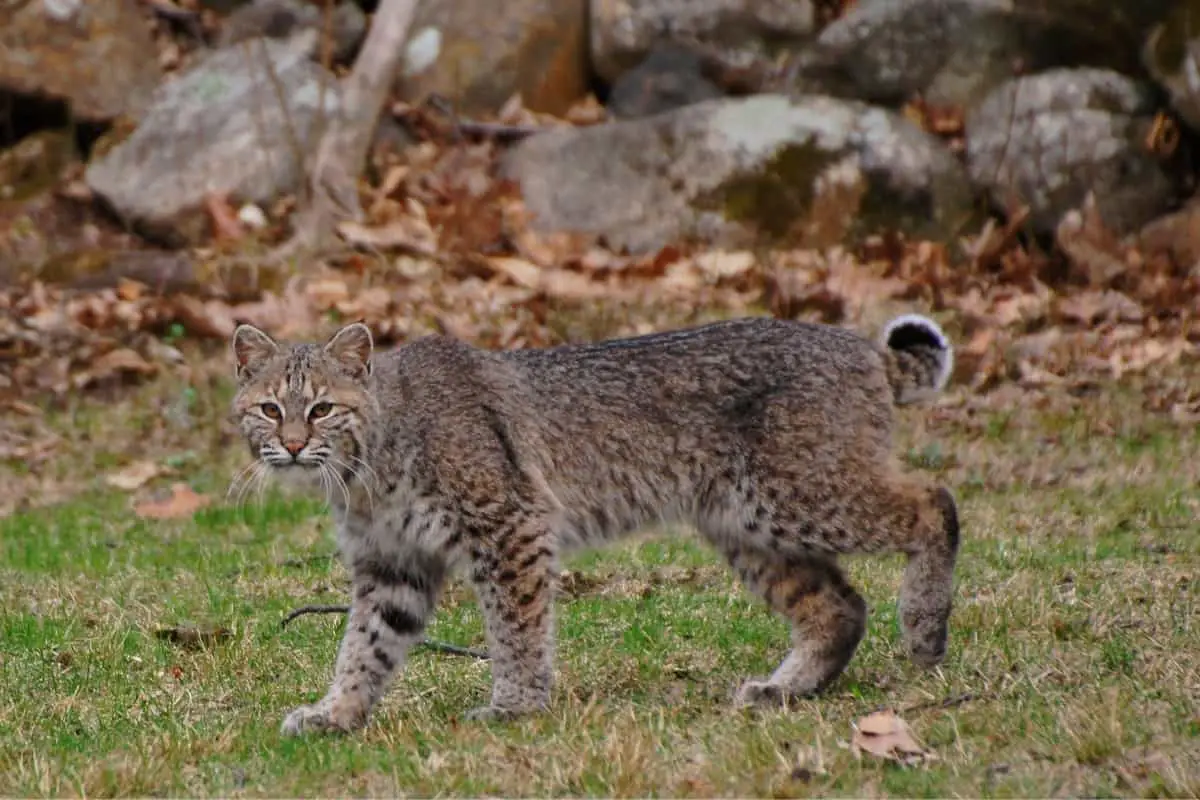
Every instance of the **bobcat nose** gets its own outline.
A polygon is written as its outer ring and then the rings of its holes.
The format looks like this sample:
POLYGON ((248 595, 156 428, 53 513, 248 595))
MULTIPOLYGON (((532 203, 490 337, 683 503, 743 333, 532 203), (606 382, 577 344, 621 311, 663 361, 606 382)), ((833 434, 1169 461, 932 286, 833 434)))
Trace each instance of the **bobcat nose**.
POLYGON ((298 455, 300 451, 304 449, 305 443, 302 441, 297 441, 293 440, 283 442, 285 449, 294 457, 298 455))

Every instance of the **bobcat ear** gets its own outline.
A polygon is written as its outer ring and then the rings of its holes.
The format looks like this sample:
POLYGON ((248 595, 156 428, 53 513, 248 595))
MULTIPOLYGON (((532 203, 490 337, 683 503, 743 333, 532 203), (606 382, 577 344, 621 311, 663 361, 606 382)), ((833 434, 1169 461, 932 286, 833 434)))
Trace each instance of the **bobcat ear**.
POLYGON ((252 372, 265 361, 275 355, 278 351, 278 345, 270 336, 252 325, 243 323, 235 329, 232 339, 232 347, 235 359, 237 377, 241 378, 246 374, 252 372))
POLYGON ((373 339, 368 327, 362 323, 354 323, 340 329, 324 346, 324 352, 354 374, 362 373, 364 377, 371 374, 371 357, 373 350, 373 339))

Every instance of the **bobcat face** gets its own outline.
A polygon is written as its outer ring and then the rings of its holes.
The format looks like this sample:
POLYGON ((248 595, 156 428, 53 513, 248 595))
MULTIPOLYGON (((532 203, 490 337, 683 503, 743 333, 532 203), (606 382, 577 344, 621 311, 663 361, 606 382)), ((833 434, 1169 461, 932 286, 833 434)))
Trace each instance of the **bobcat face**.
POLYGON ((367 418, 375 411, 366 386, 370 374, 371 336, 365 325, 355 324, 342 329, 324 345, 280 345, 262 331, 249 325, 239 326, 232 340, 239 386, 232 407, 251 454, 259 460, 259 469, 274 474, 317 476, 327 486, 358 472, 367 418))

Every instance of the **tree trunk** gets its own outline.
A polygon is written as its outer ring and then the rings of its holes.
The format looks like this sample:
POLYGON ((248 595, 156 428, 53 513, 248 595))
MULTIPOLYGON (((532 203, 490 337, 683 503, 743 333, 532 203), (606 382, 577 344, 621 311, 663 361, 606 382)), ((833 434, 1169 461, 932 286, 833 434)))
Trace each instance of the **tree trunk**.
POLYGON ((298 214, 292 239, 283 248, 282 256, 320 249, 333 239, 337 223, 346 219, 361 220, 362 212, 358 198, 357 179, 365 167, 377 122, 396 77, 418 0, 381 0, 373 19, 371 26, 351 73, 342 84, 341 113, 334 118, 319 142, 311 175, 309 204, 298 214))

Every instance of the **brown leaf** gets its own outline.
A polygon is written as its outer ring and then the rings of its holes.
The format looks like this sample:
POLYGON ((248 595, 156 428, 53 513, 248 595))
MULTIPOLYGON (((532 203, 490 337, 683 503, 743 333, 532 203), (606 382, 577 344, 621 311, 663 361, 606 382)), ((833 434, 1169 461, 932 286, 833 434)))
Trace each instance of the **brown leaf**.
POLYGON ((101 356, 87 369, 76 375, 73 381, 76 388, 84 388, 95 384, 125 377, 132 377, 136 378, 153 376, 157 371, 157 367, 146 360, 134 350, 127 348, 117 348, 101 356))
POLYGON ((698 254, 693 260, 700 272, 711 281, 717 281, 742 275, 754 267, 758 263, 755 255, 748 251, 729 251, 715 250, 698 254))
POLYGON ((313 305, 320 310, 325 311, 348 301, 350 297, 350 291, 345 281, 340 279, 320 279, 309 282, 305 288, 305 294, 313 305))
POLYGON ((144 284, 138 281, 122 277, 118 279, 117 290, 117 294, 122 300, 129 301, 135 301, 143 295, 148 287, 144 284))
POLYGON ((140 517, 150 519, 172 519, 191 516, 197 511, 208 505, 211 500, 208 496, 198 494, 185 483, 176 483, 171 486, 171 495, 164 499, 156 501, 148 501, 134 505, 134 513, 140 517))
POLYGON ((240 221, 236 210, 224 195, 210 193, 205 198, 205 208, 209 214, 213 225, 214 236, 217 241, 237 241, 245 237, 245 231, 240 221))
POLYGON ((923 760, 933 756, 915 738, 906 722, 889 709, 870 714, 855 722, 851 746, 856 755, 866 752, 877 757, 907 763, 923 760))
POLYGON ((154 461, 142 460, 128 465, 122 469, 105 477, 105 482, 112 487, 125 491, 134 491, 167 471, 164 467, 154 461))
POLYGON ((161 628, 155 631, 156 637, 190 649, 196 649, 226 641, 232 637, 232 631, 225 627, 215 626, 178 625, 166 628, 161 628))
POLYGON ((405 216, 396 218, 382 226, 372 227, 353 221, 345 221, 337 224, 337 232, 348 244, 373 250, 399 250, 426 257, 436 257, 438 244, 436 234, 426 220, 405 216))
POLYGON ((537 290, 540 284, 540 271, 537 265, 524 259, 508 257, 495 257, 487 259, 487 263, 499 274, 503 275, 519 286, 537 290))
POLYGON ((1153 365, 1173 364, 1178 362, 1185 353, 1195 353, 1196 348, 1182 338, 1170 339, 1146 338, 1136 340, 1125 346, 1117 348, 1109 357, 1109 365, 1114 379, 1119 379, 1127 373, 1143 371, 1153 365))
POLYGON ((191 295, 181 294, 173 297, 173 313, 190 334, 200 337, 227 338, 231 336, 236 326, 233 315, 227 303, 215 300, 205 302, 191 295))
POLYGON ((1059 298, 1055 304, 1056 312, 1066 320, 1089 327, 1099 321, 1141 322, 1145 315, 1141 306, 1123 293, 1111 290, 1105 291, 1083 291, 1059 298))

